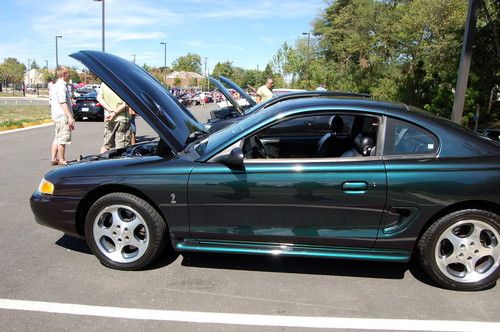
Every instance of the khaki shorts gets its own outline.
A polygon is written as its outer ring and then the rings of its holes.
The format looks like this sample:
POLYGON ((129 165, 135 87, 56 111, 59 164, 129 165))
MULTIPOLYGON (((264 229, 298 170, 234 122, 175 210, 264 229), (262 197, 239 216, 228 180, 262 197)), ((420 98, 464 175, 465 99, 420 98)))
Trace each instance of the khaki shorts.
POLYGON ((63 145, 70 144, 71 142, 71 130, 70 130, 67 117, 66 116, 63 118, 61 118, 54 121, 55 125, 55 140, 57 144, 63 145))
POLYGON ((115 148, 123 148, 130 145, 130 140, 131 136, 130 131, 130 122, 125 122, 105 121, 104 136, 104 141, 103 146, 109 150, 115 148))

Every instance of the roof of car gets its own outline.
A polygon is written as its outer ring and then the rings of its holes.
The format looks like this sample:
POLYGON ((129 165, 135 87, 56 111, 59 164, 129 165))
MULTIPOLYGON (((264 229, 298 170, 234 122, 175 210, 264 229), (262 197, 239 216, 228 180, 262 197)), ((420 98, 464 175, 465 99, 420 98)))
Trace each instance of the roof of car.
POLYGON ((342 96, 320 95, 312 96, 308 98, 295 98, 287 100, 283 100, 278 103, 270 105, 269 108, 273 108, 277 112, 285 112, 292 109, 308 107, 318 108, 322 108, 335 106, 336 108, 346 107, 346 109, 355 109, 357 108, 379 110, 393 110, 408 111, 409 107, 403 103, 389 102, 371 99, 364 97, 342 96))

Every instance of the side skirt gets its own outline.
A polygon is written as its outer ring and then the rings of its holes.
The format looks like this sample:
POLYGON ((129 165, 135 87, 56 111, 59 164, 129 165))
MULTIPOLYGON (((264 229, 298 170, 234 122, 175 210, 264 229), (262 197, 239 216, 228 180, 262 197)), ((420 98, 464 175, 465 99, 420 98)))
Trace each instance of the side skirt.
POLYGON ((222 253, 245 254, 274 255, 305 257, 311 257, 364 260, 404 262, 408 262, 411 256, 411 252, 400 250, 368 249, 358 248, 332 247, 315 246, 296 244, 289 244, 254 242, 219 241, 205 240, 185 239, 184 241, 180 241, 175 244, 176 250, 181 251, 222 253))

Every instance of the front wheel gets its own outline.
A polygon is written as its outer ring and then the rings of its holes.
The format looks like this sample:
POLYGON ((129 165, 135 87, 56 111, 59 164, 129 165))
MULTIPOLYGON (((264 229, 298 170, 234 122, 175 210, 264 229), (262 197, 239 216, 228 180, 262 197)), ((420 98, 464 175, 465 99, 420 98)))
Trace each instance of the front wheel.
POLYGON ((100 260, 102 264, 108 267, 121 270, 137 270, 145 267, 153 262, 161 253, 165 245, 166 224, 163 219, 151 205, 137 196, 125 193, 112 193, 102 197, 93 204, 87 215, 85 223, 85 234, 88 245, 96 257, 100 260))
POLYGON ((427 229, 421 238, 417 246, 417 251, 420 263, 429 276, 442 287, 455 290, 480 290, 493 286, 500 275, 500 218, 497 214, 482 210, 468 209, 449 214, 438 220, 427 229))

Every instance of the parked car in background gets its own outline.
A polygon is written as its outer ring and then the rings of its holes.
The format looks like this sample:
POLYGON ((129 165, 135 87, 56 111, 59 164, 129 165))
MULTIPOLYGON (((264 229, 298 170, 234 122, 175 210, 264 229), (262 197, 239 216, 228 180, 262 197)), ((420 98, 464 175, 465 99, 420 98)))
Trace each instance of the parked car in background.
POLYGON ((308 90, 300 89, 299 89, 281 88, 273 88, 272 93, 273 91, 273 96, 276 96, 291 93, 301 92, 305 92, 308 90))
POLYGON ((82 96, 75 98, 73 106, 72 105, 75 121, 87 120, 91 120, 104 121, 104 109, 101 104, 97 100, 97 92, 91 92, 82 96))
POLYGON ((500 141, 500 129, 481 129, 476 131, 478 132, 477 133, 483 136, 496 141, 500 141))
POLYGON ((88 87, 80 87, 82 88, 78 88, 73 91, 73 96, 76 98, 83 96, 92 92, 95 92, 96 90, 92 88, 88 87))
MULTIPOLYGON (((210 112, 211 117, 205 127, 211 132, 217 131, 239 121, 244 117, 283 101, 302 98, 308 98, 322 96, 329 97, 349 97, 372 98, 367 94, 343 92, 336 92, 310 91, 302 90, 279 94, 270 99, 257 104, 255 100, 244 90, 228 78, 221 76, 219 81, 212 77, 209 77, 210 81, 226 96, 227 102, 230 106, 215 110, 210 112), (224 82, 228 86, 237 91, 245 102, 243 103, 234 99, 229 91, 220 81, 224 82)), ((312 123, 304 123, 303 127, 308 127, 312 123)))
POLYGON ((47 173, 30 199, 36 222, 74 236, 85 238, 90 249, 103 265, 120 270, 138 270, 152 264, 165 250, 183 252, 209 252, 404 262, 415 256, 423 269, 436 284, 453 290, 478 290, 494 286, 500 274, 500 145, 451 122, 410 106, 357 97, 319 96, 286 100, 250 114, 236 123, 212 134, 156 80, 143 69, 124 59, 99 51, 81 51, 70 56, 80 61, 99 77, 139 114, 160 135, 160 140, 88 157, 47 173), (297 136, 297 128, 314 121, 309 131, 297 136))

